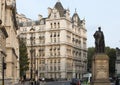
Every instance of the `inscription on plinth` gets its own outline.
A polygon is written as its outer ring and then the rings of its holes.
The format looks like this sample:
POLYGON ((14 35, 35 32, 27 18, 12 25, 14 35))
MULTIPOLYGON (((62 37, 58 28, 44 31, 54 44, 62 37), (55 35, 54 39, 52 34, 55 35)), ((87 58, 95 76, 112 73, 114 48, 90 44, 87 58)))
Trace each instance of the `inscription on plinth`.
POLYGON ((105 60, 100 61, 102 60, 97 60, 95 61, 96 65, 95 63, 96 67, 95 65, 96 69, 94 70, 96 70, 96 74, 94 75, 96 75, 96 79, 107 79, 108 77, 107 73, 108 67, 107 61, 105 60))
POLYGON ((110 85, 109 78, 109 59, 107 55, 105 54, 98 54, 93 57, 92 66, 92 73, 93 77, 92 75, 92 81, 91 85, 110 85))

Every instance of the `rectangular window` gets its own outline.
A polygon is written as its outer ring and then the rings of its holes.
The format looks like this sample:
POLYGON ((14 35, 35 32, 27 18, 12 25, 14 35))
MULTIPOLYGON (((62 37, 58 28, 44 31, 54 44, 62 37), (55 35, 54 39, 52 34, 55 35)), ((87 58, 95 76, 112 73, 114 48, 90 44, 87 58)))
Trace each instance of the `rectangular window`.
POLYGON ((51 24, 51 30, 53 27, 52 22, 51 24))
POLYGON ((58 28, 60 28, 60 23, 58 21, 58 28))

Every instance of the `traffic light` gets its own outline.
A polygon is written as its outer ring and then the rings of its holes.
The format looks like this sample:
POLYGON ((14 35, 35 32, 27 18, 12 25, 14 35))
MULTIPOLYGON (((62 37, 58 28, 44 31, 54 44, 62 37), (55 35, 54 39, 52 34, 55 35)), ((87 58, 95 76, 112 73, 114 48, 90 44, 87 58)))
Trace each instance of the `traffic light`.
POLYGON ((6 69, 6 63, 3 63, 3 69, 6 69))

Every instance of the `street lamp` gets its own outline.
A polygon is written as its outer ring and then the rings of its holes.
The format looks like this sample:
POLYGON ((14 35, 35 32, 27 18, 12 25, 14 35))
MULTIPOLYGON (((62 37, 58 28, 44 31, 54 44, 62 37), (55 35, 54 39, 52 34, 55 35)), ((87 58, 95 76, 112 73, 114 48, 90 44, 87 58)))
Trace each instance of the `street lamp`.
POLYGON ((48 65, 49 64, 45 63, 45 67, 46 73, 45 78, 48 78, 48 65))
POLYGON ((4 85, 4 73, 5 75, 4 70, 6 69, 6 65, 4 57, 6 56, 3 51, 0 50, 0 55, 2 59, 1 58, 2 62, 2 85, 4 85))
POLYGON ((34 32, 33 34, 34 30, 33 26, 30 30, 30 34, 31 34, 30 40, 31 46, 30 45, 31 49, 30 51, 31 55, 31 62, 30 75, 30 79, 32 82, 33 78, 33 40, 34 40, 33 36, 34 32))
POLYGON ((36 58, 35 63, 36 61, 36 70, 35 71, 36 77, 35 78, 37 82, 39 78, 38 79, 39 75, 39 72, 38 74, 39 70, 39 61, 38 63, 39 59, 39 56, 37 54, 36 58))

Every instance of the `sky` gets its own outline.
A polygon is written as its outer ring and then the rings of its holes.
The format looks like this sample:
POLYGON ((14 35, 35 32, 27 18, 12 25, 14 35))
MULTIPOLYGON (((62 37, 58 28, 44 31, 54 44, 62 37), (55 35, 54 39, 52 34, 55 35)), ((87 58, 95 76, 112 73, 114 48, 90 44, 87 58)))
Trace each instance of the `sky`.
MULTIPOLYGON (((87 47, 92 47, 96 46, 94 44, 95 41, 93 35, 98 29, 99 25, 100 26, 102 31, 103 31, 105 39, 105 45, 110 47, 113 48, 119 47, 120 49, 120 0, 59 0, 65 9, 68 9, 69 7, 70 13, 71 17, 72 16, 76 9, 77 12, 81 20, 85 18, 86 22, 87 36, 87 47)), ((37 20, 39 14, 43 15, 43 17, 47 17, 48 15, 48 7, 53 8, 56 3, 58 0, 21 0, 16 0, 17 11, 19 14, 23 14, 28 18, 35 20, 37 20)))

